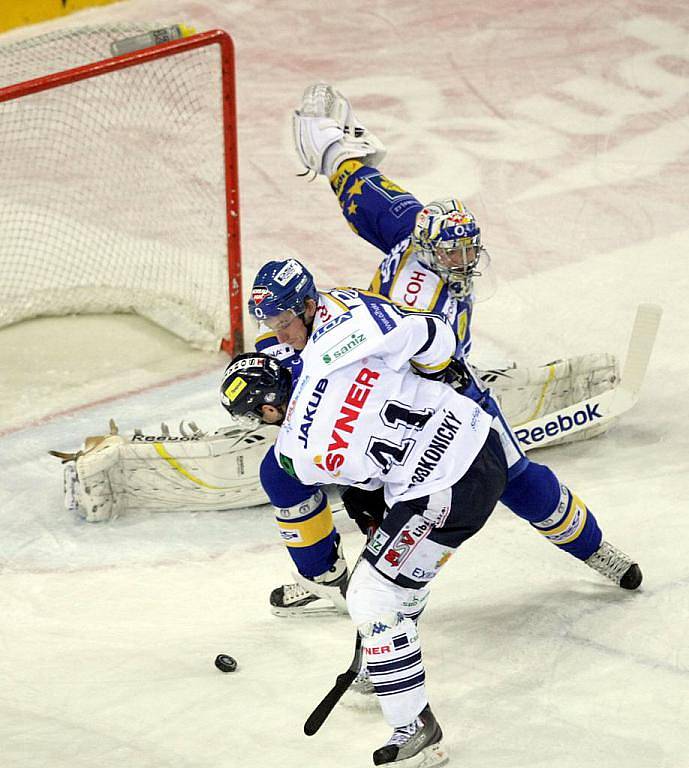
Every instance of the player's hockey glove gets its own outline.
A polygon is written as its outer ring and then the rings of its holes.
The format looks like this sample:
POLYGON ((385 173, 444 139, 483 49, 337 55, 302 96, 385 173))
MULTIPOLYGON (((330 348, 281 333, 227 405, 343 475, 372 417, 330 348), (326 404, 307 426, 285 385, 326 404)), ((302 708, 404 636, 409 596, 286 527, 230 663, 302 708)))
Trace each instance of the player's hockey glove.
POLYGON ((453 357, 447 366, 441 370, 435 371, 430 371, 413 366, 413 371, 423 378, 446 383, 453 387, 457 391, 462 393, 471 381, 467 368, 463 360, 458 358, 453 357))
POLYGON ((363 534, 370 535, 371 531, 377 529, 382 522, 387 509, 385 504, 383 488, 372 490, 366 490, 356 487, 347 487, 341 494, 342 501, 349 517, 354 520, 363 534))
POLYGON ((453 357, 448 365, 442 372, 443 376, 441 380, 450 385, 454 389, 460 393, 464 393, 472 381, 463 359, 453 357))

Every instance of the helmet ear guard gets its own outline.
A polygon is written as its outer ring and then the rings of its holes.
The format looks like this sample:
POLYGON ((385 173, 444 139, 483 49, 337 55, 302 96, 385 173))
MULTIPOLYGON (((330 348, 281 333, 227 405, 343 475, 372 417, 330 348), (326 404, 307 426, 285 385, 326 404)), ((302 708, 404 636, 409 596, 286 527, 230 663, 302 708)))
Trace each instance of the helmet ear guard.
POLYGON ((262 417, 262 405, 280 406, 286 405, 290 398, 292 382, 289 370, 280 365, 278 361, 264 353, 243 353, 235 357, 227 366, 224 372, 220 389, 221 404, 233 417, 246 416, 262 417))

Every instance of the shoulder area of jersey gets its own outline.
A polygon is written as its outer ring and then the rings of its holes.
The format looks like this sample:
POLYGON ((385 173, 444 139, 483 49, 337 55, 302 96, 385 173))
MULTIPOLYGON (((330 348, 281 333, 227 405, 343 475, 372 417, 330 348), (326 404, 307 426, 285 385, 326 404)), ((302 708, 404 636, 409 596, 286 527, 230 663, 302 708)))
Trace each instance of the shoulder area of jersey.
POLYGON ((325 323, 335 316, 344 313, 361 306, 361 290, 353 287, 335 287, 327 291, 323 291, 319 292, 319 300, 316 312, 316 320, 321 323, 325 323))
POLYGON ((443 291, 445 284, 441 277, 419 261, 416 256, 412 255, 400 263, 389 285, 387 293, 391 300, 410 308, 425 311, 433 311, 443 291))
POLYGON ((290 345, 279 342, 276 333, 264 326, 260 328, 254 344, 256 351, 264 353, 279 360, 288 360, 298 354, 296 350, 290 345))

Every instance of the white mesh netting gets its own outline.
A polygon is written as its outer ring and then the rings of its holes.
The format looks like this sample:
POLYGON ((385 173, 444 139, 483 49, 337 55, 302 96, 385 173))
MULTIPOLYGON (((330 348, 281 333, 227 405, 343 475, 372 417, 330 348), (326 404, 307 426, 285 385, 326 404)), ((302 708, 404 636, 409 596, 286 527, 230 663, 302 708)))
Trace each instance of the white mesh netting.
MULTIPOLYGON (((227 238, 220 52, 217 44, 210 45, 0 103, 0 327, 36 316, 81 313, 137 312, 201 348, 216 350, 229 329, 227 238)), ((0 87, 110 57, 110 41, 151 29, 156 25, 120 25, 54 33, 0 47, 0 87)))

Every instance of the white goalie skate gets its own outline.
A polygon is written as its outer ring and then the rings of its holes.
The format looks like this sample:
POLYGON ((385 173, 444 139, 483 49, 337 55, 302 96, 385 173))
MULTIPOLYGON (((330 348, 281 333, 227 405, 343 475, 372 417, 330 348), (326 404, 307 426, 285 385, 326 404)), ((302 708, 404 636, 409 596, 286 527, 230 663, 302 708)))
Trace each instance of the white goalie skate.
POLYGON ((317 83, 305 89, 300 108, 293 113, 293 128, 295 148, 303 165, 311 172, 331 176, 341 163, 349 159, 360 159, 377 166, 387 153, 381 141, 356 118, 346 97, 327 83, 317 83))

